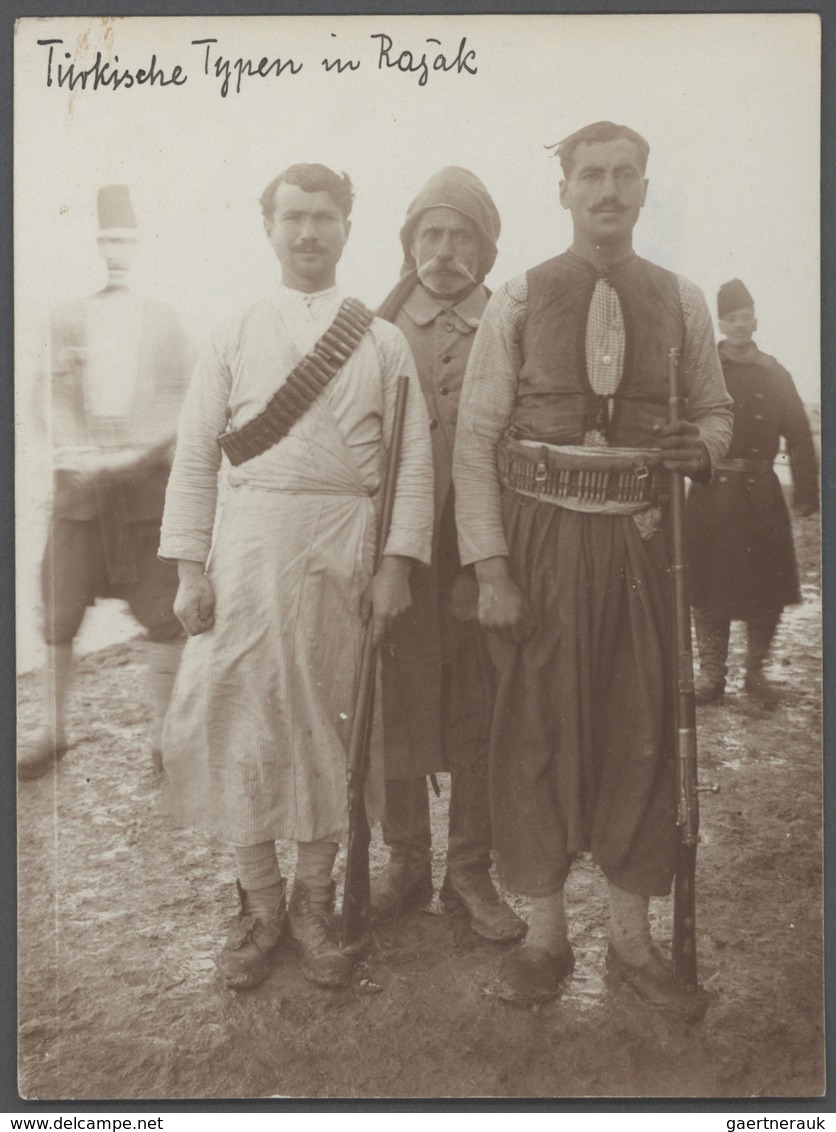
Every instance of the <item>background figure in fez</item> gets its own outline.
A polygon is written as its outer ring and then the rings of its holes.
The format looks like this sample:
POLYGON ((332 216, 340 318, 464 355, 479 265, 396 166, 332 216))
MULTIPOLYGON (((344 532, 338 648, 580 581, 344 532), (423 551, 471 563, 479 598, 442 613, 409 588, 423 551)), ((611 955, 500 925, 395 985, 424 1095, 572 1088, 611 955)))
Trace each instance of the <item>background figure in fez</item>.
POLYGON ((20 744, 17 776, 28 780, 46 773, 67 748, 63 709, 71 671, 73 642, 88 607, 99 597, 121 597, 148 632, 145 644, 153 716, 151 750, 154 767, 161 769, 161 728, 182 646, 182 630, 172 608, 177 588, 176 568, 157 559, 159 532, 178 414, 187 384, 190 359, 184 334, 172 308, 130 288, 129 279, 137 243, 137 227, 127 185, 110 185, 98 190, 99 251, 107 266, 108 284, 94 295, 58 306, 51 317, 49 373, 54 470, 51 526, 42 567, 46 653, 39 727, 34 737, 20 744))
POLYGON ((470 350, 489 294, 482 281, 495 261, 501 219, 483 183, 467 169, 449 166, 433 176, 410 205, 400 236, 405 258, 401 279, 378 311, 403 331, 412 350, 430 416, 435 482, 433 564, 413 571, 413 606, 399 622, 383 655, 383 701, 386 791, 384 836, 391 858, 372 886, 373 907, 378 920, 392 919, 406 906, 429 900, 432 894, 431 845, 427 774, 447 770, 451 773, 447 868, 441 896, 446 907, 463 907, 476 934, 492 940, 518 939, 527 927, 500 898, 490 878, 492 838, 489 806, 487 753, 494 696, 494 675, 483 631, 476 620, 476 584, 472 567, 463 572, 458 553, 452 478, 452 461, 460 391, 470 350))
POLYGON ((775 703, 777 692, 761 671, 785 605, 801 601, 790 521, 783 490, 773 467, 782 435, 786 440, 793 480, 795 509, 802 518, 815 513, 819 505, 817 462, 807 414, 790 374, 772 357, 761 352, 752 338, 757 328, 753 298, 742 281, 735 279, 721 286, 718 295, 718 321, 724 336, 718 347, 727 388, 734 401, 734 432, 727 458, 718 463, 711 484, 694 484, 688 497, 687 512, 695 627, 701 666, 694 690, 698 703, 716 702, 724 695, 730 620, 744 620, 748 628, 744 691, 768 705, 775 703))

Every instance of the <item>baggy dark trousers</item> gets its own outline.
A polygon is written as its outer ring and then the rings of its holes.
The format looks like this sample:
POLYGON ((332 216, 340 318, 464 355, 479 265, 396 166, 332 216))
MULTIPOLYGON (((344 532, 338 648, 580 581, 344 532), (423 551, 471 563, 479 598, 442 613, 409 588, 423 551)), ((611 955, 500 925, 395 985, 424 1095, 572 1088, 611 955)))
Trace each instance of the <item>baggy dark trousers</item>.
POLYGON ((489 759, 492 822, 500 875, 506 888, 531 896, 550 894, 562 888, 576 853, 589 850, 609 881, 630 892, 661 896, 670 892, 675 861, 675 824, 668 556, 662 532, 643 542, 633 518, 580 513, 524 498, 507 489, 502 496, 511 572, 530 602, 538 624, 532 636, 519 646, 490 633, 490 652, 498 671, 498 690, 491 735, 489 759))

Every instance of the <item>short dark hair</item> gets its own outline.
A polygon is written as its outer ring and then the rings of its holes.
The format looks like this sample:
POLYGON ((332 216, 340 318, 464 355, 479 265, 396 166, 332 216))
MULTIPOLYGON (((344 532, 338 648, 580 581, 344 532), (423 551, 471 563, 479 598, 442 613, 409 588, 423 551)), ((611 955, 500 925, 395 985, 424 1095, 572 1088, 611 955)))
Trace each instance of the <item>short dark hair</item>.
POLYGON ((565 177, 569 177, 574 154, 579 145, 610 141, 622 138, 632 142, 638 150, 642 173, 646 170, 650 148, 648 142, 639 133, 624 125, 619 125, 609 121, 600 121, 584 127, 557 143, 555 149, 565 177))
POLYGON ((293 165, 284 170, 267 185, 260 198, 261 213, 265 219, 272 219, 275 191, 283 182, 295 185, 310 193, 323 191, 329 193, 345 219, 350 216, 354 195, 353 187, 349 177, 345 172, 338 174, 322 164, 302 164, 293 165))

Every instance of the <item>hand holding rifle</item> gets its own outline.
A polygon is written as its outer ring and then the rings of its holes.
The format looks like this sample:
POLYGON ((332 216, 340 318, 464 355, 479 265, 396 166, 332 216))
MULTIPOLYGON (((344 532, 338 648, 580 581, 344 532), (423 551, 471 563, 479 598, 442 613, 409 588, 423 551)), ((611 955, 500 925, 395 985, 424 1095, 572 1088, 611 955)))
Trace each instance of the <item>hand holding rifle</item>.
POLYGON ((397 556, 384 556, 380 564, 379 568, 365 590, 361 603, 361 618, 365 624, 372 618, 371 630, 374 645, 378 646, 400 616, 408 610, 412 602, 409 584, 410 561, 406 558, 397 556))

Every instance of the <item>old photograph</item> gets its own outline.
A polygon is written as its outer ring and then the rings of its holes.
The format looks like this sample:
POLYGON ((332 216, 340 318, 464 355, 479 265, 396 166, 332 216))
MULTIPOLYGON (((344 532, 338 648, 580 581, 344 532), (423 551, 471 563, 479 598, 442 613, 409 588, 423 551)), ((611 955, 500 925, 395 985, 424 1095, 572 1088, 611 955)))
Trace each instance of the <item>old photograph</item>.
POLYGON ((441 1098, 818 1098, 826 1091, 823 875, 820 316, 820 18, 814 13, 54 17, 18 19, 14 47, 14 361, 18 907, 18 1092, 30 1101, 441 1098))

